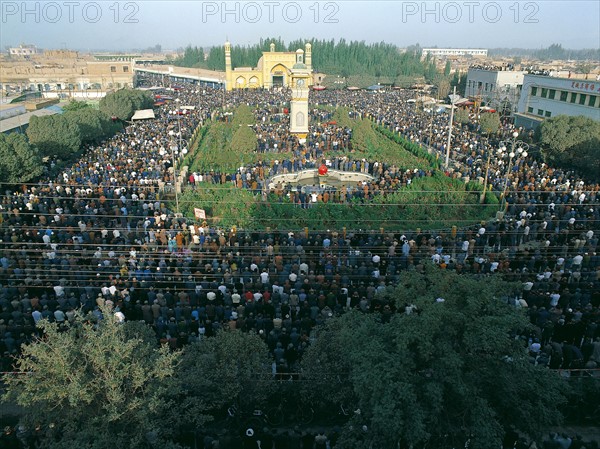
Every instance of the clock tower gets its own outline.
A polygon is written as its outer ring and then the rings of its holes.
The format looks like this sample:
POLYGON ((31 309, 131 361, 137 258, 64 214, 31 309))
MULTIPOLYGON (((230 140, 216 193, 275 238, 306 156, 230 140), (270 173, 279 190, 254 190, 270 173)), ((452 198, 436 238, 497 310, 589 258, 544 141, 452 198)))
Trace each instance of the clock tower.
MULTIPOLYGON (((296 62, 291 70, 291 88, 292 96, 290 104, 290 132, 297 135, 301 141, 305 140, 308 133, 308 122, 309 118, 308 109, 309 84, 311 84, 311 69, 304 63, 304 52, 301 48, 296 51, 296 62)), ((307 44, 307 51, 310 51, 310 44, 307 44)))

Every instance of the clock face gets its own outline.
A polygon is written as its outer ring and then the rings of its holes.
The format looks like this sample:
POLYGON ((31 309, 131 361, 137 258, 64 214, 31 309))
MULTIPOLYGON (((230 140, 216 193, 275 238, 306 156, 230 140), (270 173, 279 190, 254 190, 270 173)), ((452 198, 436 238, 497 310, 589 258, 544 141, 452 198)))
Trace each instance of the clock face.
POLYGON ((303 79, 299 79, 298 81, 297 79, 297 84, 299 87, 303 87, 305 83, 305 80, 303 79))

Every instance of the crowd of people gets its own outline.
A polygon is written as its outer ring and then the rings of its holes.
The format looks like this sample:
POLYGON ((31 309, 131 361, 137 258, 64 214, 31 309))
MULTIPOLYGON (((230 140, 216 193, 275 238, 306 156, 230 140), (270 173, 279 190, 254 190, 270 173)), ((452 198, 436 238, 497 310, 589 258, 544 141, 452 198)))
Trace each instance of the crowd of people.
MULTIPOLYGON (((371 199, 376 192, 402 188, 415 177, 432 174, 422 170, 400 170, 384 161, 370 161, 352 156, 352 130, 331 122, 331 113, 314 107, 307 142, 302 144, 288 132, 288 116, 282 112, 286 92, 254 91, 224 92, 218 89, 186 86, 174 94, 181 105, 197 106, 186 114, 178 114, 173 102, 157 109, 155 120, 134 123, 104 143, 87 149, 82 158, 63 168, 59 175, 13 190, 5 186, 0 207, 0 351, 3 371, 11 371, 12 357, 36 335, 35 324, 42 319, 64 323, 73 320, 77 309, 100 314, 100 307, 109 305, 121 320, 142 320, 155 329, 157 338, 174 350, 221 332, 235 329, 260 335, 273 355, 273 376, 283 378, 296 371, 303 353, 317 336, 316 329, 320 324, 351 309, 380 314, 384 321, 412 307, 383 300, 377 293, 396 283, 401 271, 422 270, 425 263, 433 263, 444 269, 520 282, 523 288, 506 293, 505 301, 525 308, 537 331, 525 337, 523 344, 533 363, 561 369, 600 368, 600 281, 598 184, 589 183, 575 173, 543 164, 534 155, 498 153, 497 149, 527 138, 528 132, 506 122, 494 136, 482 136, 477 117, 467 127, 454 127, 448 175, 466 180, 487 180, 490 190, 505 192, 506 212, 488 222, 468 225, 455 231, 410 230, 394 233, 332 230, 306 233, 302 230, 262 231, 223 228, 174 216, 161 195, 161 186, 173 184, 172 148, 178 159, 199 123, 218 118, 223 105, 249 104, 255 108, 258 153, 285 153, 280 159, 259 163, 228 174, 192 173, 188 182, 235 183, 238 187, 296 195, 301 204, 313 202, 312 194, 268 183, 272 175, 316 167, 325 160, 331 168, 347 171, 363 171, 375 177, 370 185, 332 191, 327 200, 344 202, 356 197, 371 199)), ((400 90, 375 94, 367 92, 311 92, 311 103, 346 105, 354 116, 366 117, 444 158, 449 130, 447 114, 427 113, 409 101, 415 93, 400 90)))

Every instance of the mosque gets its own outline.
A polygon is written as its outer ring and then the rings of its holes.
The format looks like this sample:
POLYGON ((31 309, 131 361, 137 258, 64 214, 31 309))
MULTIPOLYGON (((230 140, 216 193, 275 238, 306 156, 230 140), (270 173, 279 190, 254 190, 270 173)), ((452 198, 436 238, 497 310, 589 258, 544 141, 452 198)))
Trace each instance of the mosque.
POLYGON ((232 68, 231 61, 231 46, 230 42, 226 42, 224 47, 225 51, 226 79, 226 90, 253 88, 292 87, 292 70, 294 65, 298 63, 298 55, 302 55, 304 65, 310 76, 307 80, 308 86, 312 86, 312 49, 310 43, 306 43, 304 50, 300 49, 295 52, 279 52, 275 51, 275 43, 270 43, 270 51, 264 51, 255 68, 247 67, 240 67, 232 68))

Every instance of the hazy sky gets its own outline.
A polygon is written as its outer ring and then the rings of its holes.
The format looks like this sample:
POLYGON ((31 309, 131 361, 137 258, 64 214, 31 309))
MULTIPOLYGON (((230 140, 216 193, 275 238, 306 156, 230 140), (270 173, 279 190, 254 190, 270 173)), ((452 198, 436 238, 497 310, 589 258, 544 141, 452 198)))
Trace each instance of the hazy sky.
POLYGON ((271 1, 239 2, 203 1, 85 1, 77 0, 29 2, 0 0, 2 11, 0 41, 2 47, 28 43, 44 48, 67 48, 81 50, 123 50, 149 47, 160 43, 164 49, 174 49, 189 44, 201 46, 221 45, 227 38, 234 44, 253 44, 262 37, 279 36, 285 40, 314 37, 394 43, 401 47, 417 43, 422 46, 495 48, 502 47, 541 48, 557 42, 571 49, 600 47, 600 1, 479 1, 433 2, 409 1, 271 1))

